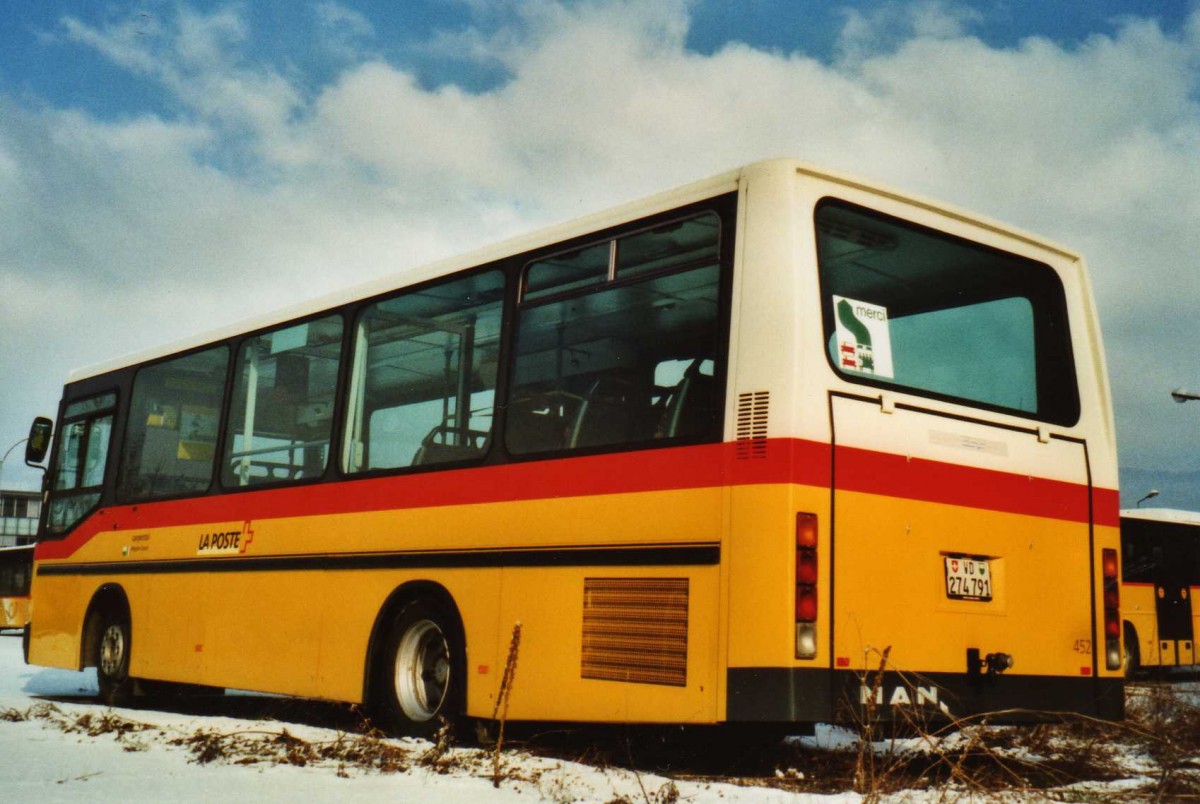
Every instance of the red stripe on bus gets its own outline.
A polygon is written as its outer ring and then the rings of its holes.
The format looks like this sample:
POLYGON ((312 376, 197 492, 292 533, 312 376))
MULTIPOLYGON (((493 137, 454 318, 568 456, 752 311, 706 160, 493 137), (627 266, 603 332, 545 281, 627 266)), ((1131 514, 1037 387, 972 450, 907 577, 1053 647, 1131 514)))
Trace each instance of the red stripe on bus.
POLYGON ((836 474, 835 482, 838 488, 887 496, 1086 523, 1095 514, 1097 524, 1119 524, 1115 491, 1094 490, 1090 501, 1086 485, 1019 474, 1008 473, 850 447, 838 447, 835 454, 836 474))
MULTIPOLYGON (((763 457, 739 458, 738 443, 690 446, 427 472, 119 506, 100 510, 63 540, 44 542, 37 547, 37 560, 68 558, 96 533, 109 530, 139 530, 193 523, 250 520, 643 492, 790 483, 826 488, 831 485, 831 445, 797 438, 767 440, 763 457)), ((838 485, 846 490, 1036 516, 1087 522, 1087 486, 844 447, 838 449, 838 485)), ((1098 524, 1118 524, 1117 492, 1102 489, 1092 492, 1098 524)))

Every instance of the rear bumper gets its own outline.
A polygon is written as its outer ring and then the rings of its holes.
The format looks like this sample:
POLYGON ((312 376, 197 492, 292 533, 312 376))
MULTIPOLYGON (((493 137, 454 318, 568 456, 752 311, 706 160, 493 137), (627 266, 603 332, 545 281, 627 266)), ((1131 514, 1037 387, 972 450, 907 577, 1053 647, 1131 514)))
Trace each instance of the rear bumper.
POLYGON ((735 668, 727 670, 727 722, 795 723, 816 722, 864 723, 868 707, 874 707, 870 720, 884 722, 918 718, 935 721, 986 718, 990 724, 1040 722, 1078 715, 1116 721, 1124 718, 1124 679, 1111 678, 949 673, 905 674, 886 672, 878 685, 872 673, 866 683, 856 671, 794 668, 735 668))

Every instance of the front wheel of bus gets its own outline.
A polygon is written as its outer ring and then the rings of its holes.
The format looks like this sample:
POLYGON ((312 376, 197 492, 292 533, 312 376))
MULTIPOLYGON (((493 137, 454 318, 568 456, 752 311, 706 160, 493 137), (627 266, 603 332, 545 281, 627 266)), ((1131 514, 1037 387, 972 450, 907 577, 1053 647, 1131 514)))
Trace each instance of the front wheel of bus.
POLYGON ((132 698, 133 681, 129 676, 129 670, 131 639, 131 629, 129 619, 121 614, 108 613, 103 616, 95 660, 100 699, 109 706, 123 706, 128 704, 132 698))
POLYGON ((412 736, 429 736, 438 730, 442 719, 454 720, 462 711, 464 662, 463 641, 453 620, 431 601, 419 600, 405 606, 393 619, 381 655, 378 685, 381 712, 391 728, 399 733, 412 736))

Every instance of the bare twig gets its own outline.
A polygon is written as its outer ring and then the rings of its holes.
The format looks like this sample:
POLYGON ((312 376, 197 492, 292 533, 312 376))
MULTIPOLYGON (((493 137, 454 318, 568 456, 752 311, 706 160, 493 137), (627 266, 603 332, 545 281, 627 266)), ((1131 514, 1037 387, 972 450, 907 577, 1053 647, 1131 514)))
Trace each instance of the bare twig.
POLYGON ((493 754, 493 786, 498 788, 501 780, 500 769, 500 759, 503 743, 509 703, 516 670, 520 643, 522 624, 518 621, 513 628, 507 660, 492 718, 495 721, 499 715, 499 728, 496 743, 493 754))

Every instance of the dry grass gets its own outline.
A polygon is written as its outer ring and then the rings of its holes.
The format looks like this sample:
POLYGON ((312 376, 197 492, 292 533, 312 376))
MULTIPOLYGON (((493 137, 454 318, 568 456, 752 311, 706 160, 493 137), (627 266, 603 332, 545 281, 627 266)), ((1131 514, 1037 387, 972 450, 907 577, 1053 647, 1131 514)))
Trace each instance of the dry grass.
POLYGON ((357 731, 334 730, 328 739, 305 739, 292 730, 271 726, 233 731, 200 728, 188 733, 135 721, 108 711, 66 712, 50 702, 24 709, 0 709, 0 722, 39 721, 64 732, 95 738, 107 735, 132 752, 160 744, 182 750, 197 764, 324 766, 340 776, 367 773, 404 773, 419 769, 441 774, 461 774, 528 788, 552 801, 572 801, 569 774, 556 770, 552 759, 575 761, 606 772, 625 770, 637 777, 637 795, 615 798, 611 804, 674 804, 687 798, 678 787, 685 782, 725 783, 807 793, 857 792, 869 803, 917 792, 940 801, 1034 798, 1063 801, 1200 801, 1200 693, 1163 683, 1130 686, 1126 722, 1117 724, 1079 719, 1028 727, 988 727, 985 717, 939 725, 914 718, 903 726, 904 738, 879 739, 879 724, 863 720, 857 741, 842 749, 819 748, 805 741, 750 740, 753 730, 582 728, 527 734, 505 746, 456 747, 447 723, 432 742, 388 739, 364 720, 357 731), (644 784, 644 771, 667 777, 667 783, 644 784), (540 761, 516 761, 517 752, 540 761), (1117 780, 1133 780, 1125 785, 1107 785, 1117 780), (500 749, 508 760, 499 764, 500 749))

